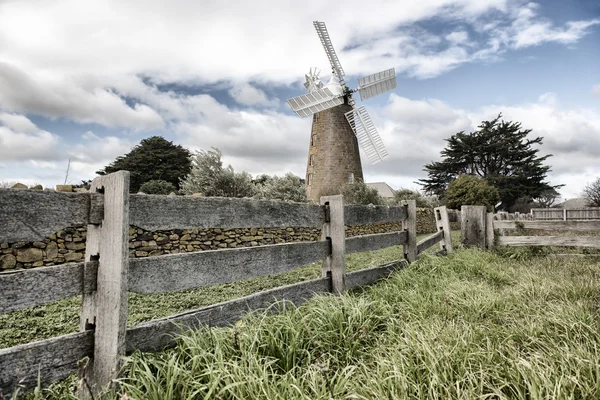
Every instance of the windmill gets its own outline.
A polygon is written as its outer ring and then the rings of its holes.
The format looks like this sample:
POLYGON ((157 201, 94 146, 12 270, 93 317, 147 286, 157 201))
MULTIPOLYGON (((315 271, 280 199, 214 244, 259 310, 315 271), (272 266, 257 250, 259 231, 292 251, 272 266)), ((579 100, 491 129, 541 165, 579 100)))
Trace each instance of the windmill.
POLYGON ((363 179, 362 169, 358 145, 362 148, 371 163, 377 163, 389 155, 371 119, 364 106, 356 107, 351 93, 359 92, 362 101, 397 87, 394 68, 358 79, 359 87, 349 90, 344 80, 345 73, 336 54, 324 22, 314 21, 314 26, 332 67, 332 77, 326 85, 321 82, 318 69, 310 69, 304 85, 308 94, 288 99, 288 103, 294 112, 302 118, 313 115, 313 119, 307 166, 306 183, 307 196, 309 200, 318 202, 321 196, 338 194, 342 185, 363 179))

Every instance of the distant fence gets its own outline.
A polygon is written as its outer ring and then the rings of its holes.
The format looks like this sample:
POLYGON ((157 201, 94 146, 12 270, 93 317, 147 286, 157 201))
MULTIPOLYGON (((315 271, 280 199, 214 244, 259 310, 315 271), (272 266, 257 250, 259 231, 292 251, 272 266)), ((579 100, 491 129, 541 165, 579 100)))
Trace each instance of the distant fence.
POLYGON ((0 314, 39 305, 77 295, 83 295, 80 332, 0 350, 0 395, 10 396, 17 387, 30 388, 37 384, 38 374, 42 386, 60 380, 79 370, 88 389, 78 392, 81 397, 98 394, 116 378, 124 355, 136 350, 155 351, 172 345, 175 334, 204 325, 221 326, 232 324, 248 311, 263 308, 278 299, 301 304, 317 293, 342 293, 346 290, 373 283, 406 264, 402 259, 390 264, 349 273, 345 269, 345 255, 399 245, 403 245, 403 258, 410 263, 422 252, 437 243, 448 251, 452 251, 448 216, 445 206, 434 209, 437 232, 416 244, 416 209, 414 201, 407 201, 403 207, 344 205, 342 196, 323 197, 319 205, 245 199, 139 195, 129 195, 129 172, 121 171, 94 179, 90 193, 77 194, 0 189, 0 242, 31 241, 40 239, 66 226, 87 225, 87 244, 84 262, 0 273, 0 314), (277 227, 301 226, 322 228, 322 239, 317 241, 204 251, 132 259, 128 258, 128 229, 130 224, 149 230, 167 229, 277 227), (322 259, 322 278, 281 287, 126 328, 128 292, 151 294, 209 286, 285 272, 322 259), (346 237, 344 226, 402 221, 403 231, 346 237), (77 366, 84 357, 90 357, 86 366, 77 366))
POLYGON ((502 246, 570 246, 592 248, 600 248, 600 236, 505 236, 504 233, 520 229, 571 232, 591 232, 600 231, 600 220, 538 220, 518 218, 519 216, 503 213, 496 214, 487 212, 484 206, 462 206, 461 240, 463 244, 476 246, 490 249, 497 245, 502 246))
POLYGON ((589 208, 571 209, 549 208, 537 208, 531 210, 531 218, 535 220, 600 220, 600 208, 589 208))

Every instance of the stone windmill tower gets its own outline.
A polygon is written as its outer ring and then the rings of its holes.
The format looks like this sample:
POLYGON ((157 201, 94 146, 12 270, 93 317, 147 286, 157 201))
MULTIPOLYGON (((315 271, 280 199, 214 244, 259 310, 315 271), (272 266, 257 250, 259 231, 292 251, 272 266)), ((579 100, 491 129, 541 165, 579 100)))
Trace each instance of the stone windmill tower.
POLYGON ((320 81, 319 72, 315 67, 306 76, 305 87, 308 94, 288 99, 288 103, 296 114, 302 118, 314 114, 307 161, 306 184, 307 197, 310 201, 318 202, 321 196, 339 194, 342 186, 363 179, 362 168, 359 151, 359 143, 371 163, 377 163, 389 155, 373 123, 364 106, 356 107, 351 93, 359 92, 362 101, 397 87, 394 68, 358 79, 359 87, 351 90, 346 85, 344 81, 345 74, 333 47, 324 22, 315 21, 314 25, 332 67, 332 76, 329 82, 325 85, 320 81))

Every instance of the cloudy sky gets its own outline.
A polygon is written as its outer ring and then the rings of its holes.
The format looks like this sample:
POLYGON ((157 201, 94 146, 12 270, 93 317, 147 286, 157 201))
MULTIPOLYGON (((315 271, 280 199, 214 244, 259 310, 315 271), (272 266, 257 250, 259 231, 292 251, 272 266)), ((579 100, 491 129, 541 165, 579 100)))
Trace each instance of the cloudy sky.
POLYGON ((391 156, 375 166, 363 161, 366 181, 386 181, 393 187, 419 188, 413 181, 425 177, 422 165, 438 158, 446 138, 459 131, 471 131, 481 122, 502 113, 506 119, 518 121, 545 140, 540 153, 552 153, 550 183, 567 185, 561 191, 564 198, 576 197, 586 183, 600 176, 600 3, 596 0, 548 0, 533 2, 517 0, 346 0, 342 9, 337 2, 313 1, 149 0, 0 0, 0 180, 52 186, 63 181, 69 158, 72 164, 68 179, 72 184, 95 176, 95 172, 148 136, 159 135, 193 150, 220 148, 225 163, 254 174, 305 174, 311 118, 299 119, 288 109, 286 98, 303 94, 304 74, 312 67, 320 67, 326 80, 330 67, 311 21, 324 20, 352 88, 358 77, 395 66, 399 85, 395 90, 362 103, 368 108, 391 156))

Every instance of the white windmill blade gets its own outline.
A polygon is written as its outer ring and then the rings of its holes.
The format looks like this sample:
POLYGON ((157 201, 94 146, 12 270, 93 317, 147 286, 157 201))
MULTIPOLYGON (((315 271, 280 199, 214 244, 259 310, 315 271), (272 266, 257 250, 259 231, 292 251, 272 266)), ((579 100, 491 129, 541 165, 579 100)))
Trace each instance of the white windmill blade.
POLYGON ((288 102, 292 109, 298 116, 303 117, 309 116, 318 112, 343 104, 344 102, 343 96, 334 95, 328 87, 323 89, 319 89, 307 94, 288 99, 288 102))
POLYGON ((359 86, 358 90, 360 94, 361 100, 365 100, 385 92, 393 89, 397 87, 395 69, 391 68, 365 77, 359 78, 358 81, 359 86))
POLYGON ((338 78, 338 79, 342 79, 345 75, 344 71, 334 49, 326 27, 325 22, 314 21, 313 23, 330 62, 330 63, 338 78))
POLYGON ((371 163, 374 164, 382 160, 388 156, 388 153, 371 119, 364 106, 362 106, 345 113, 345 115, 357 138, 361 147, 364 151, 371 163))

